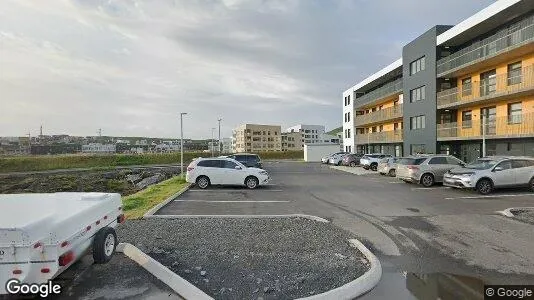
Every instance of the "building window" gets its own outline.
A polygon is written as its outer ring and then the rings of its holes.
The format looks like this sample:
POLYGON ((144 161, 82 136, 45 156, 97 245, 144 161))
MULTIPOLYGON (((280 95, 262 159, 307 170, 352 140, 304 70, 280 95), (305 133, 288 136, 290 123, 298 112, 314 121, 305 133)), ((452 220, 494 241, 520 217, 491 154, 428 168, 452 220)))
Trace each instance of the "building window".
POLYGON ((350 112, 348 112, 347 115, 347 122, 350 122, 350 112))
POLYGON ((508 67, 508 85, 512 85, 521 83, 522 79, 522 63, 520 62, 515 62, 517 63, 509 64, 508 67))
POLYGON ((351 129, 347 129, 348 134, 348 138, 351 138, 351 129))
POLYGON ((413 75, 421 71, 425 70, 425 56, 422 57, 410 63, 410 75, 413 75))
POLYGON ((351 98, 349 94, 347 97, 347 105, 350 105, 350 100, 351 98))
POLYGON ((462 79, 462 96, 470 96, 472 92, 472 80, 470 76, 469 78, 462 79))
POLYGON ((379 132, 382 132, 384 128, 383 129, 383 125, 380 125, 379 128, 379 132))
POLYGON ((472 111, 470 110, 466 111, 462 111, 462 128, 471 128, 472 126, 472 111))
POLYGON ((419 116, 411 117, 410 118, 410 129, 413 130, 422 129, 426 127, 426 119, 424 115, 419 116))
POLYGON ((494 69, 487 72, 480 74, 480 96, 484 96, 489 95, 495 93, 496 89, 496 70, 494 69))
POLYGON ((512 103, 508 104, 508 124, 517 124, 521 123, 522 109, 521 101, 516 103, 512 103))
POLYGON ((425 99, 426 87, 427 86, 421 86, 421 87, 414 89, 410 91, 410 102, 415 102, 420 101, 425 99))
POLYGON ((411 155, 422 154, 426 153, 426 151, 425 144, 411 144, 411 155))

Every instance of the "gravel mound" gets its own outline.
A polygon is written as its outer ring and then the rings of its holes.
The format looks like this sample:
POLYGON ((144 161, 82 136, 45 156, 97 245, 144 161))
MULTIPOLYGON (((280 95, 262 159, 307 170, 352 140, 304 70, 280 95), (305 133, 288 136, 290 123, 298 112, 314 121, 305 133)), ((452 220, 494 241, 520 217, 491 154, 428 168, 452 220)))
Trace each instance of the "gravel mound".
POLYGON ((216 299, 292 299, 321 293, 343 285, 359 277, 370 269, 369 263, 359 251, 349 246, 347 240, 352 237, 346 232, 330 224, 321 223, 304 219, 158 219, 130 220, 118 228, 119 241, 131 243, 216 299))
POLYGON ((534 210, 519 210, 513 212, 516 219, 526 223, 533 224, 534 226, 534 210))

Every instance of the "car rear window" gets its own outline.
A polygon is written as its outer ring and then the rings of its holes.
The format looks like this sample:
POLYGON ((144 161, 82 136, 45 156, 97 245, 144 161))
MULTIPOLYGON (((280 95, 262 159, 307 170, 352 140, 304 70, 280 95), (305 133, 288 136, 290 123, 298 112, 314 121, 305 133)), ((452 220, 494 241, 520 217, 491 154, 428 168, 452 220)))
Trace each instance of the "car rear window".
POLYGON ((425 161, 427 159, 425 158, 403 158, 397 163, 404 165, 419 165, 425 161))
POLYGON ((260 161, 260 160, 259 156, 255 155, 249 155, 247 158, 248 161, 252 162, 256 162, 260 161))

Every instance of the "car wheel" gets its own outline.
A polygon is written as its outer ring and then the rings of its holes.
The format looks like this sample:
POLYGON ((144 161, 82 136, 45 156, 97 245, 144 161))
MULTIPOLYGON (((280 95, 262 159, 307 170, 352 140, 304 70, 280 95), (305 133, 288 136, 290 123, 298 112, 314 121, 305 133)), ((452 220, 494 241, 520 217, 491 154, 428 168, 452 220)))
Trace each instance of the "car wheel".
POLYGON ((250 189, 254 189, 258 187, 259 183, 258 179, 257 178, 253 176, 250 176, 245 179, 245 183, 246 187, 250 189))
POLYGON ((530 180, 529 185, 529 187, 532 192, 534 192, 534 177, 530 180))
POLYGON ((372 165, 371 163, 370 169, 373 171, 377 171, 377 165, 378 164, 374 163, 372 165))
POLYGON ((434 185, 434 176, 432 174, 426 173, 427 174, 423 174, 423 176, 421 178, 421 184, 426 187, 432 187, 430 186, 434 185))
POLYGON ((356 167, 356 163, 354 162, 350 162, 349 166, 350 164, 350 167, 356 167))
POLYGON ((95 263, 100 264, 106 263, 110 261, 115 251, 117 244, 117 238, 116 233, 114 229, 110 227, 106 227, 101 229, 97 232, 93 241, 93 247, 92 251, 93 257, 95 263))
POLYGON ((197 178, 196 182, 197 186, 201 189, 205 189, 209 187, 210 185, 210 181, 208 177, 205 176, 201 176, 197 178))
POLYGON ((486 195, 491 193, 493 189, 493 184, 491 180, 487 179, 482 179, 477 182, 476 187, 477 191, 481 194, 486 195))
POLYGON ((395 169, 390 169, 388 173, 388 174, 390 177, 394 177, 396 176, 396 172, 395 169))

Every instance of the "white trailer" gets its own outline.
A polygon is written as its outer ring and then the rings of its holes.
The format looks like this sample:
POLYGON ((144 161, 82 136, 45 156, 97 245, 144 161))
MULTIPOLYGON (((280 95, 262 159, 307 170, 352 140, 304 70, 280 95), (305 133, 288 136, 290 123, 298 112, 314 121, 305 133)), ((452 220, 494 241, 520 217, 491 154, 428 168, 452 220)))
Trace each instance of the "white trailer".
POLYGON ((305 144, 304 147, 304 161, 309 162, 321 162, 321 158, 334 153, 339 152, 339 145, 335 144, 305 144))
POLYGON ((78 259, 91 249, 95 263, 104 263, 110 260, 118 243, 114 228, 124 220, 120 195, 111 193, 52 193, 50 194, 18 194, 0 195, 0 294, 6 294, 6 282, 11 279, 17 279, 21 282, 31 284, 45 283, 54 278, 70 266, 78 259))

